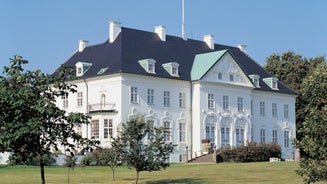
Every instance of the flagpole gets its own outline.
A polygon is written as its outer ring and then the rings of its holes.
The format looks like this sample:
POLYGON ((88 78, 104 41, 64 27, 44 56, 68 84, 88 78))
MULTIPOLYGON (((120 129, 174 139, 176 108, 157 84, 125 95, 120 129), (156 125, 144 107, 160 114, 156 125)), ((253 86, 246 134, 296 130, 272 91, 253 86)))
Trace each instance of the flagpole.
POLYGON ((185 31, 184 16, 184 0, 182 0, 182 37, 185 41, 186 40, 185 31))

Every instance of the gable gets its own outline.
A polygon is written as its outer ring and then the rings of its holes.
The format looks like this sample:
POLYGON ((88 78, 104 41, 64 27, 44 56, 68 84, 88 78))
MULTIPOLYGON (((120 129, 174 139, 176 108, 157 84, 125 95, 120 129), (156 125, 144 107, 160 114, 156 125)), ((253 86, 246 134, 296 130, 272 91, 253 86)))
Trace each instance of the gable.
MULTIPOLYGON (((253 84, 246 74, 239 65, 231 54, 226 50, 222 52, 224 53, 216 53, 217 57, 206 57, 202 57, 202 60, 198 62, 204 65, 208 65, 209 62, 211 66, 199 80, 203 81, 212 82, 224 83, 229 84, 240 85, 250 87, 254 87, 253 84), (208 58, 212 58, 211 59, 210 62, 208 58), (218 54, 222 54, 219 56, 218 58, 218 54), (214 61, 212 61, 216 59, 218 60, 214 61)), ((207 55, 210 54, 215 54, 213 53, 207 53, 207 55)))

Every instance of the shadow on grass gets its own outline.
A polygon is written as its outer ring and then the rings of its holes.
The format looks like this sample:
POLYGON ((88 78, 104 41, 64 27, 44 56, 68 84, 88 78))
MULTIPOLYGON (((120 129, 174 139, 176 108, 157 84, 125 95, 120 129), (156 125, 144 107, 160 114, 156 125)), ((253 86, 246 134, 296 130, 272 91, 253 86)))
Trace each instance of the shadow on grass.
POLYGON ((166 179, 154 181, 148 181, 144 183, 148 184, 202 184, 203 182, 202 180, 189 178, 184 178, 180 179, 166 179))

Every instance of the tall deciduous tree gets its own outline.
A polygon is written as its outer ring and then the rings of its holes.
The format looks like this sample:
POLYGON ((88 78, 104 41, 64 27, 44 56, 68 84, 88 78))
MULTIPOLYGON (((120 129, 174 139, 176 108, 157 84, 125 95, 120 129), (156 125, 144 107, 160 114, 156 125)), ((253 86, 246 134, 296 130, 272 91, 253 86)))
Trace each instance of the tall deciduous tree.
POLYGON ((85 149, 96 142, 83 138, 79 134, 75 132, 74 128, 80 125, 89 123, 89 118, 81 113, 73 113, 67 114, 56 106, 55 101, 56 99, 67 95, 76 91, 76 86, 65 83, 66 79, 70 78, 72 70, 64 68, 55 75, 47 75, 38 70, 34 71, 25 71, 22 66, 29 62, 16 55, 13 59, 10 59, 10 65, 4 68, 4 72, 5 76, 0 76, 0 152, 9 151, 13 153, 13 156, 21 157, 23 159, 34 158, 38 158, 40 163, 41 177, 42 183, 45 183, 44 164, 43 156, 51 154, 51 149, 58 150, 60 146, 64 147, 66 152, 73 154, 78 145, 83 145, 85 149))
POLYGON ((327 89, 327 63, 320 63, 317 67, 313 74, 304 80, 301 91, 303 95, 306 105, 304 111, 307 115, 302 126, 298 131, 303 136, 295 141, 295 146, 303 151, 303 153, 300 164, 300 168, 297 173, 304 177, 304 183, 312 183, 320 181, 327 181, 327 89))
POLYGON ((169 155, 174 151, 174 146, 171 142, 169 143, 165 142, 165 138, 164 137, 168 135, 169 131, 161 127, 157 128, 150 123, 146 123, 143 116, 137 116, 132 118, 127 122, 123 124, 122 129, 117 138, 114 139, 115 144, 113 144, 113 147, 120 151, 125 161, 130 168, 134 168, 136 171, 136 184, 138 183, 139 173, 142 171, 157 171, 165 168, 169 166, 169 155))

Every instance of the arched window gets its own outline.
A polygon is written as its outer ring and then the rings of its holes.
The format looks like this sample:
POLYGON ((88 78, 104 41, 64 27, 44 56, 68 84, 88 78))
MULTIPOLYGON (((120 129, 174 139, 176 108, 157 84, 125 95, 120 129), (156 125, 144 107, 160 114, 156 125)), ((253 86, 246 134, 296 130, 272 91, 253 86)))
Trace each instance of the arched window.
POLYGON ((106 95, 104 94, 102 94, 100 100, 100 104, 101 108, 105 107, 106 105, 106 95))

